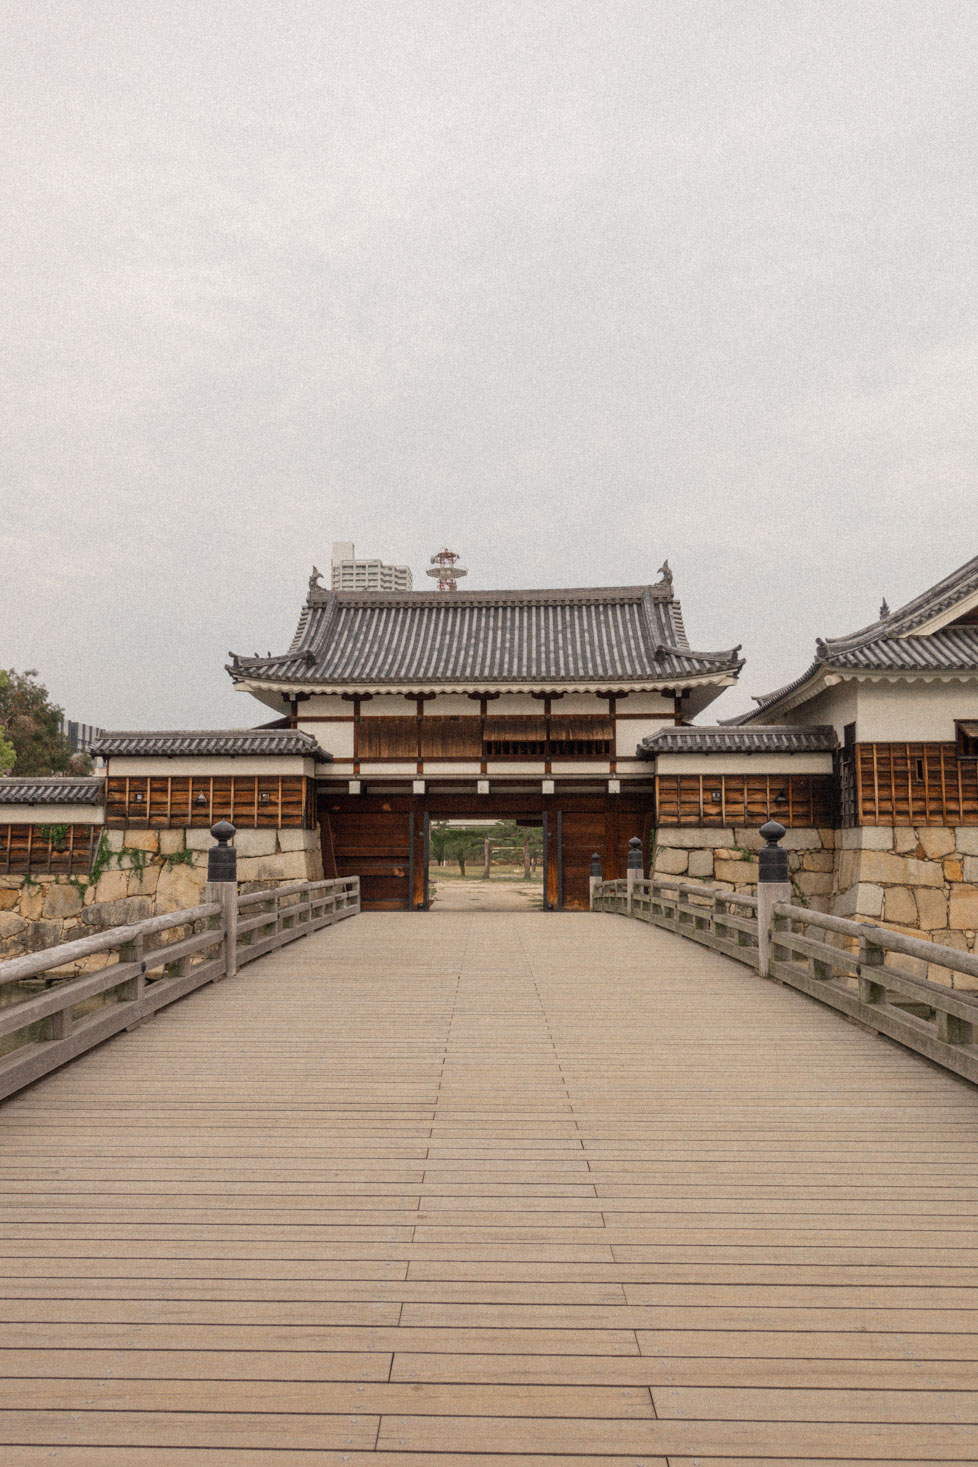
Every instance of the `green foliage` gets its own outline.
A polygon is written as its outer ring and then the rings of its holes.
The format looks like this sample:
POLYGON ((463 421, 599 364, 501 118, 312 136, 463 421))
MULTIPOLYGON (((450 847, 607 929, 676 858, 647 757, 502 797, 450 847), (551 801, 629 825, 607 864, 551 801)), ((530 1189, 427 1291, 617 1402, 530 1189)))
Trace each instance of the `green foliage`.
POLYGON ((41 776, 70 773, 88 773, 92 767, 87 755, 76 755, 60 728, 63 710, 51 702, 47 690, 37 679, 37 670, 27 670, 21 673, 11 669, 0 673, 0 770, 13 768, 18 776, 41 776), (14 750, 14 761, 5 763, 8 757, 5 751, 9 746, 14 750))
POLYGON ((55 824, 51 825, 40 825, 39 830, 42 839, 49 841, 55 850, 63 850, 69 835, 69 826, 65 824, 55 824))
POLYGON ((445 822, 433 822, 430 828, 430 847, 432 855, 439 863, 448 860, 458 862, 460 875, 466 875, 466 861, 482 860, 487 836, 494 851, 498 853, 500 847, 506 847, 511 854, 513 866, 522 864, 524 845, 528 838, 530 854, 535 854, 539 865, 542 852, 542 826, 519 827, 514 820, 502 820, 490 825, 477 825, 469 826, 445 822))
MULTIPOLYGON (((14 745, 6 735, 5 728, 0 727, 0 776, 7 773, 13 768, 16 758, 16 751, 14 745)), ((0 668, 0 698, 9 684, 9 674, 0 668)))
POLYGON ((179 865, 185 865, 192 866, 194 863, 194 851, 190 849, 183 849, 169 854, 163 858, 163 865, 169 870, 179 865))
POLYGON ((103 832, 91 867, 90 878, 93 883, 97 883, 99 879, 108 867, 113 857, 113 853, 110 847, 107 833, 103 832))

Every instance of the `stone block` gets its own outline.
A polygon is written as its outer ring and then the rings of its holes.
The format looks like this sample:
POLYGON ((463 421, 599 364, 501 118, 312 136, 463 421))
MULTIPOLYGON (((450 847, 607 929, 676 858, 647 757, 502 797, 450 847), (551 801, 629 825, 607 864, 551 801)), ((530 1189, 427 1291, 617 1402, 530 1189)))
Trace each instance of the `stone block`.
POLYGON ((186 849, 202 850, 206 851, 216 844, 215 839, 211 836, 209 828, 194 828, 184 830, 185 845, 186 849))
POLYGON ((687 872, 691 879, 708 879, 713 877, 714 871, 714 855, 712 850, 695 850, 689 852, 689 856, 687 872))
POLYGON ((203 890, 206 880, 206 866, 191 866, 180 864, 169 868, 165 867, 161 870, 156 891, 156 910, 160 914, 198 905, 203 902, 203 890))
POLYGON ((9 888, 0 888, 0 911, 9 911, 17 908, 20 900, 20 893, 17 889, 9 888))
POLYGON ((111 829, 103 832, 109 851, 117 852, 121 851, 125 843, 125 838, 126 832, 118 829, 111 829))
POLYGON ((83 919, 87 927, 93 931, 103 931, 109 928, 136 922, 153 915, 153 901, 147 897, 134 897, 98 903, 84 910, 83 919))
POLYGON ((755 852, 765 845, 764 839, 760 836, 758 828, 750 827, 736 827, 733 832, 733 841, 728 844, 755 852))
POLYGON ((963 860, 955 857, 947 859, 943 862, 942 871, 945 883, 957 883, 964 880, 963 860))
POLYGON ((802 858, 802 869, 806 871, 814 871, 826 873, 831 873, 834 869, 834 852, 823 850, 806 852, 802 858))
POLYGON ((969 855, 978 856, 978 826, 959 826, 954 828, 955 842, 958 852, 969 855))
POLYGON ((291 853, 281 853, 276 856, 238 859, 238 873, 239 881, 259 881, 266 880, 271 882, 308 879, 307 853, 302 851, 291 853))
POLYGON ((80 911, 83 905, 82 895, 74 886, 66 884, 50 885, 45 895, 42 909, 44 917, 62 919, 69 917, 80 911))
POLYGON ((963 930, 978 929, 978 886, 960 884, 952 889, 950 893, 948 926, 952 929, 963 930))
MULTIPOLYGON (((672 848, 666 848, 661 850, 657 848, 654 857, 654 870, 656 874, 671 875, 685 874, 687 872, 690 853, 684 849, 672 848)), ((704 853, 710 856, 711 868, 712 873, 712 856, 708 853, 704 853)))
POLYGON ((894 832, 892 827, 880 826, 863 826, 856 829, 854 833, 858 838, 854 843, 854 847, 864 851, 887 852, 893 849, 894 832))
POLYGON ((22 893, 19 908, 20 915, 28 921, 36 921, 41 919, 45 889, 43 885, 34 885, 22 888, 22 893))
POLYGON ((23 938, 26 949, 31 952, 38 951, 54 946, 60 942, 63 924, 59 919, 33 921, 23 938))
POLYGON ((801 871, 794 879, 794 884, 801 893, 807 898, 818 896, 827 897, 831 895, 833 888, 833 878, 831 873, 801 871))
POLYGON ((746 885, 757 881, 757 868, 756 863, 732 859, 722 859, 718 851, 714 866, 715 877, 718 881, 738 885, 746 885))
POLYGON ((732 831, 728 828, 704 829, 700 828, 668 827, 659 827, 656 832, 656 849, 664 847, 687 848, 721 848, 731 845, 732 831))
POLYGON ((787 830, 786 834, 779 843, 782 849, 789 851, 804 851, 821 848, 822 843, 817 831, 813 828, 803 827, 796 827, 787 830))
POLYGON ((855 883, 858 871, 858 864, 859 856, 857 852, 847 849, 842 849, 837 854, 838 868, 837 875, 838 885, 841 890, 847 890, 855 883))
POLYGON ((320 841, 318 830, 312 830, 293 828, 284 828, 277 831, 279 851, 290 852, 319 849, 320 841))
POLYGON ((954 852, 955 848, 955 840, 953 832, 947 827, 925 827, 919 827, 918 836, 919 843, 926 858, 930 860, 937 860, 954 852))
POLYGON ((978 857, 965 856, 960 863, 963 869, 963 879, 967 882, 974 883, 978 883, 978 857))
POLYGON ((894 886, 885 890, 883 917, 887 922, 912 925, 916 923, 918 912, 913 893, 906 887, 894 886))
POLYGON ((276 853, 276 831, 273 827, 269 829, 239 829, 233 843, 238 854, 239 860, 244 857, 256 857, 272 855, 276 853))
POLYGON ((152 895, 157 889, 161 869, 159 865, 146 866, 141 872, 129 871, 128 895, 152 895))
POLYGON ((846 917, 860 916, 869 918, 882 916, 883 902, 883 887, 864 882, 856 884, 838 896, 835 903, 835 915, 846 917))
POLYGON ((0 911, 0 939, 8 939, 18 936, 26 930, 28 923, 19 915, 11 911, 0 911))
POLYGON ((916 851, 918 843, 916 827, 893 827, 893 851, 898 854, 909 854, 916 851))
POLYGON ((125 897, 128 892, 128 874, 125 870, 111 869, 103 872, 95 887, 95 902, 102 903, 116 900, 125 897))
POLYGON ((175 854, 185 849, 184 832, 181 828, 170 830, 159 830, 159 853, 164 856, 175 854))
POLYGON ((126 829, 123 833, 125 838, 124 843, 125 847, 155 853, 159 851, 159 836, 160 832, 156 829, 126 829))
POLYGON ((886 852, 866 851, 860 857, 858 872, 860 879, 875 884, 891 884, 915 886, 942 886, 944 881, 944 874, 939 863, 919 860, 909 857, 900 857, 886 852))
POLYGON ((914 892, 919 925, 922 930, 930 932, 939 929, 946 929, 948 925, 948 899, 943 889, 919 888, 914 892))
POLYGON ((824 849, 834 851, 839 843, 837 840, 837 833, 834 829, 824 828, 819 828, 817 833, 824 849))

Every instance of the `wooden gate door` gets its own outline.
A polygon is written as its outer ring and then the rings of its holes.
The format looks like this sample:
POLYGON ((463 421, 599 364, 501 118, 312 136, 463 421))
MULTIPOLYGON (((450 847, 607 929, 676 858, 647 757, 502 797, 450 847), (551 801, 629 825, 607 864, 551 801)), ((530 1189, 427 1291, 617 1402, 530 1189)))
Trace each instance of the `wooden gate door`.
POLYGON ((361 879, 361 899, 365 908, 375 910, 406 910, 413 895, 416 859, 413 811, 380 811, 342 810, 330 812, 337 876, 358 874, 361 879))

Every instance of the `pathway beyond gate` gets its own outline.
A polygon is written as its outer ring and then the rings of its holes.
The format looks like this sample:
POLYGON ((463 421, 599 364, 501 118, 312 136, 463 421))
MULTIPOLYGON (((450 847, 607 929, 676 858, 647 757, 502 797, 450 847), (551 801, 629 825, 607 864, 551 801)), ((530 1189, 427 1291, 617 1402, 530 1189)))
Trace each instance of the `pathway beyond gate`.
POLYGON ((667 1463, 973 1462, 978 1455, 978 1097, 974 1090, 814 1004, 687 940, 613 916, 432 913, 364 915, 285 948, 98 1049, 2 1106, 1 1461, 15 1467, 317 1467, 351 1463, 636 1467, 667 1463))

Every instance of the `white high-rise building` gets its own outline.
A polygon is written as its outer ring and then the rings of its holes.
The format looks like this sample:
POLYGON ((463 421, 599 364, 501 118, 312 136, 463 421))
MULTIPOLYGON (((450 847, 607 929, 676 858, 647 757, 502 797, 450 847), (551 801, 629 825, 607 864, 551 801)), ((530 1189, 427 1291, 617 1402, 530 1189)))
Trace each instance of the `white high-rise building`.
POLYGON ((354 542, 333 542, 331 564, 331 589, 348 591, 369 590, 411 591, 412 587, 412 572, 407 566, 389 565, 378 559, 356 559, 354 542))

